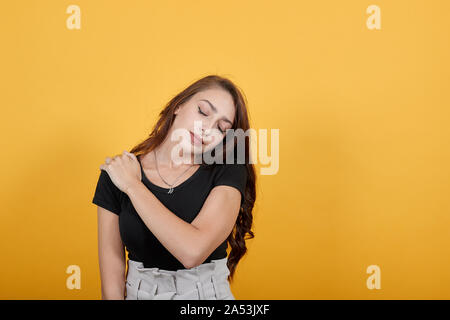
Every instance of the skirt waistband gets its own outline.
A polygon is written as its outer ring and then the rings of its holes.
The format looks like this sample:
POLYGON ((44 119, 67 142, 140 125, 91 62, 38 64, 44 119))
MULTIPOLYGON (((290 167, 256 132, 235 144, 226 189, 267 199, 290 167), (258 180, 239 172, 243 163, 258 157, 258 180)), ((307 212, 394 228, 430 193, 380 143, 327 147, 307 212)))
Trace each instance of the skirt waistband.
POLYGON ((161 269, 157 267, 147 268, 144 267, 144 263, 142 262, 129 259, 128 262, 128 266, 129 270, 136 270, 140 272, 144 272, 150 276, 160 274, 158 273, 172 275, 179 277, 190 275, 194 276, 197 275, 200 277, 206 273, 221 274, 225 274, 229 275, 230 273, 227 266, 228 258, 226 257, 221 259, 214 259, 210 261, 212 262, 203 263, 197 266, 188 269, 168 270, 161 269))

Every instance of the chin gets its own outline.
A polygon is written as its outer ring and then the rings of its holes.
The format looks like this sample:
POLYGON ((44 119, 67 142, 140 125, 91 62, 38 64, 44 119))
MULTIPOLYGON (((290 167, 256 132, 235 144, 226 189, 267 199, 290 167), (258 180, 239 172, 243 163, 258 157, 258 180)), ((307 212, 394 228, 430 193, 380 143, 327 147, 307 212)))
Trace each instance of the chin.
POLYGON ((195 155, 199 155, 204 153, 205 151, 205 149, 203 148, 199 148, 197 152, 197 150, 193 150, 195 149, 193 148, 192 147, 191 154, 195 155))
POLYGON ((203 153, 205 148, 204 148, 203 144, 202 146, 195 146, 190 143, 188 143, 183 145, 183 152, 187 153, 185 154, 190 154, 192 155, 197 154, 201 154, 203 153))

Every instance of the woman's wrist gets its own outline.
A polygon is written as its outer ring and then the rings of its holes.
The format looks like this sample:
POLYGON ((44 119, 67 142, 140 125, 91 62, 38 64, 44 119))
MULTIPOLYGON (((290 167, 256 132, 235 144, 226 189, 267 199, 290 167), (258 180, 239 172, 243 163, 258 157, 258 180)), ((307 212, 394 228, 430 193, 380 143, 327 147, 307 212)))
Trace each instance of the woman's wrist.
POLYGON ((124 192, 129 196, 133 193, 138 189, 142 187, 143 185, 144 184, 140 181, 137 181, 132 183, 126 187, 124 192))

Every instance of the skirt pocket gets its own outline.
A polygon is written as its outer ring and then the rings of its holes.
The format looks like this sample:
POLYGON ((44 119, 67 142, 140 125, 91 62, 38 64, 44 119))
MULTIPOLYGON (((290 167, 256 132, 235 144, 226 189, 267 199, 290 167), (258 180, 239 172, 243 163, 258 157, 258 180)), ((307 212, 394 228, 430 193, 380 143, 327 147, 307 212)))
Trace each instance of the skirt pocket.
POLYGON ((125 300, 136 300, 136 297, 134 292, 133 291, 133 286, 127 279, 125 284, 126 288, 126 293, 125 300))
POLYGON ((229 282, 226 278, 222 279, 219 279, 214 276, 212 276, 212 280, 216 294, 217 301, 218 300, 235 300, 234 296, 233 296, 229 282))

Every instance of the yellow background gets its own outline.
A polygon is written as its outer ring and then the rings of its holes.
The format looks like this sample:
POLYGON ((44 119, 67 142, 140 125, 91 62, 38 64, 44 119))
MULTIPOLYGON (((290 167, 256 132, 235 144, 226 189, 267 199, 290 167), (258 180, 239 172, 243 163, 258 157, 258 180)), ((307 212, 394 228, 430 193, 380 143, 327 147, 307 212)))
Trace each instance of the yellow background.
POLYGON ((247 242, 248 254, 241 260, 232 289, 238 299, 450 299, 450 178, 450 128, 449 1, 190 1, 76 1, 3 1, 0 10, 1 55, 0 64, 1 146, 3 154, 0 158, 1 240, 0 299, 100 299, 100 283, 98 266, 96 206, 91 203, 103 158, 123 152, 147 137, 164 103, 194 80, 213 72, 230 78, 244 90, 248 100, 253 129, 280 129, 280 167, 277 175, 258 175, 258 198, 254 212, 256 238, 247 242), (77 264, 81 269, 81 290, 66 289, 66 267, 77 264), (73 3, 81 8, 81 30, 68 30, 66 8, 73 3), (373 3, 381 8, 381 30, 368 30, 366 8, 373 3), (378 265, 381 270, 381 290, 369 290, 366 285, 368 265, 378 265))

